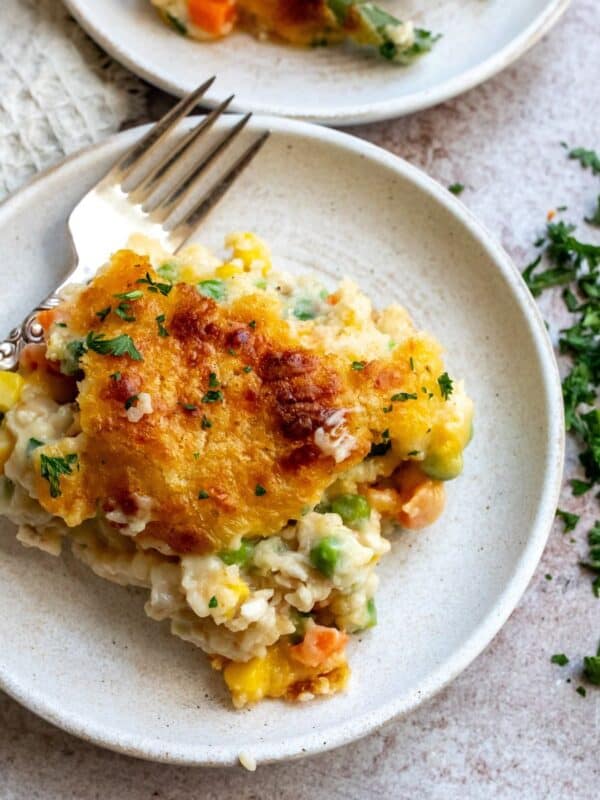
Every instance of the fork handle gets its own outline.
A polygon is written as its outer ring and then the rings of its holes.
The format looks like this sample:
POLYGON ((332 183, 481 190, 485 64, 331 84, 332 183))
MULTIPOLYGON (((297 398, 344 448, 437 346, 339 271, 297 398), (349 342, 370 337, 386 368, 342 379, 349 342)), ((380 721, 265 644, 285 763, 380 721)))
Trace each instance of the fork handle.
POLYGON ((0 371, 11 371, 17 368, 21 352, 27 344, 37 344, 44 341, 44 329, 37 319, 38 313, 43 310, 51 309, 58 305, 61 301, 57 294, 53 293, 37 306, 24 320, 21 324, 10 331, 6 339, 0 342, 0 371))

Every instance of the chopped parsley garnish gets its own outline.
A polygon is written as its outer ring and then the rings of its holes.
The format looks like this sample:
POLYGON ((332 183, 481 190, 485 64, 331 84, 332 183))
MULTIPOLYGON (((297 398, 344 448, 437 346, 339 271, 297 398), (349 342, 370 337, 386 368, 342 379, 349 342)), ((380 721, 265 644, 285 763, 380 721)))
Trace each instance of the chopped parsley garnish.
POLYGON ((126 334, 121 334, 112 339, 106 339, 104 334, 91 332, 87 336, 85 342, 85 347, 101 355, 111 355, 117 357, 129 356, 132 360, 139 361, 143 360, 132 339, 126 334))
POLYGON ((193 412, 197 410, 198 406, 192 403, 180 403, 181 407, 186 411, 191 412, 193 412))
POLYGON ((62 457, 51 457, 41 453, 40 460, 40 469, 41 477, 49 482, 50 494, 52 498, 56 498, 61 495, 60 484, 61 475, 71 475, 73 471, 73 467, 78 463, 78 454, 72 453, 62 457))
POLYGON ((448 186, 448 190, 453 194, 456 196, 458 196, 464 191, 465 187, 462 183, 457 182, 452 184, 448 186))
POLYGON ((586 656, 583 660, 583 675, 589 682, 600 687, 600 647, 599 645, 595 656, 586 656))
POLYGON ((600 156, 593 150, 588 150, 581 147, 572 149, 569 153, 569 158, 572 159, 578 160, 583 168, 590 168, 595 175, 600 175, 600 156))
POLYGON ((218 601, 215 595, 212 595, 208 603, 208 607, 212 609, 218 607, 218 601))
POLYGON ((390 406, 383 407, 383 413, 390 413, 393 409, 393 405, 388 405, 390 406))
POLYGON ((218 388, 220 385, 220 383, 215 372, 211 372, 209 376, 209 386, 212 388, 218 388))
POLYGON ((576 688, 576 692, 581 696, 585 698, 587 694, 586 688, 580 685, 576 688))
POLYGON ((223 399, 223 393, 219 390, 210 390, 202 397, 202 403, 210 404, 212 403, 221 402, 223 399))
POLYGON ((442 396, 447 401, 453 392, 453 380, 449 376, 447 372, 445 372, 439 376, 437 380, 442 396))
POLYGON ((227 353, 232 356, 237 356, 237 352, 236 350, 232 348, 228 348, 227 353))
POLYGON ((139 299, 144 296, 142 290, 133 290, 123 293, 117 293, 112 296, 118 299, 127 301, 131 301, 139 299))
POLYGON ((550 660, 552 664, 556 664, 562 667, 569 663, 569 658, 563 653, 557 654, 552 655, 550 660))
POLYGON ((123 320, 128 322, 132 322, 136 321, 136 317, 131 313, 131 308, 129 302, 121 302, 115 309, 115 313, 123 320))
POLYGON ((414 360, 412 356, 409 359, 409 364, 411 371, 413 371, 414 373, 415 369, 414 360))
POLYGON ((110 377, 113 381, 120 381, 122 376, 120 371, 118 371, 116 372, 111 374, 110 377))
POLYGON ((67 324, 63 322, 56 322, 54 323, 56 327, 65 328, 67 328, 67 324))
POLYGON ((248 325, 251 329, 255 329, 256 327, 256 320, 251 320, 248 324, 248 325))
POLYGON ((113 307, 109 306, 97 312, 96 311, 96 316, 100 318, 101 321, 104 321, 109 314, 111 313, 112 308, 113 307))
POLYGON ((125 402, 125 409, 128 410, 137 404, 138 398, 139 400, 139 396, 140 395, 136 394, 127 398, 125 402))
POLYGON ((86 352, 87 348, 84 340, 77 339, 69 342, 66 348, 69 355, 69 360, 66 364, 63 360, 61 368, 67 374, 74 374, 80 369, 80 360, 86 352))
POLYGON ((386 429, 382 432, 381 437, 385 440, 390 438, 390 436, 389 429, 386 429))
POLYGON ((200 458, 200 452, 197 451, 193 453, 193 456, 194 460, 199 460, 200 458))
POLYGON ((364 370, 365 366, 365 362, 363 361, 353 361, 351 366, 353 370, 359 371, 364 370))
POLYGON ((547 581, 552 581, 553 578, 551 574, 548 573, 544 576, 547 581))
POLYGON ((584 494, 592 488, 592 484, 588 482, 585 482, 577 479, 573 479, 569 482, 571 487, 573 496, 580 496, 584 494))
POLYGON ((564 533, 570 532, 575 529, 579 521, 580 517, 579 515, 560 509, 556 509, 556 516, 562 520, 564 524, 564 533))
POLYGON ((202 295, 218 302, 224 300, 227 293, 224 281, 217 279, 208 279, 202 281, 197 284, 197 289, 202 295))
POLYGON ((243 372, 247 374, 251 372, 252 372, 252 367, 247 365, 243 367, 243 372))
POLYGON ((168 337, 169 333, 164 324, 166 318, 164 314, 160 314, 154 319, 157 323, 158 329, 158 335, 161 337, 168 337))
POLYGON ((149 291, 155 293, 161 292, 160 293, 165 296, 169 295, 173 287, 172 284, 156 282, 152 278, 148 271, 145 277, 137 280, 136 284, 143 284, 147 285, 149 291))
POLYGON ((203 500, 208 499, 210 496, 208 492, 204 490, 200 490, 198 494, 198 499, 203 500))
POLYGON ((410 400, 417 400, 417 394, 415 393, 400 392, 395 394, 390 398, 392 402, 404 402, 410 400))
POLYGON ((597 520, 592 528, 588 533, 588 544, 590 549, 587 559, 581 562, 581 565, 599 574, 600 576, 600 520, 597 520))
MULTIPOLYGON (((580 497, 600 483, 600 410, 598 406, 598 388, 600 379, 600 246, 580 240, 575 234, 575 225, 560 221, 546 224, 545 235, 536 241, 535 246, 542 249, 538 255, 524 270, 523 278, 535 298, 550 287, 562 287, 562 298, 569 313, 573 315, 570 326, 560 330, 558 340, 560 353, 570 358, 567 372, 562 382, 562 389, 566 429, 575 437, 579 445, 579 462, 583 468, 585 480, 573 479, 570 483, 573 494, 580 497)), ((589 558, 580 564, 596 573, 592 586, 593 595, 600 598, 600 521, 588 532, 589 558)), ((578 160, 582 167, 591 169, 595 175, 600 175, 600 158, 595 151, 576 148, 569 151, 569 158, 578 160)), ((600 652, 584 660, 584 676, 593 683, 600 684, 600 652)), ((563 519, 565 532, 574 530, 579 520, 578 515, 558 509, 556 514, 563 519)), ((600 198, 597 210, 588 222, 595 224, 600 223, 600 198)), ((575 690, 585 698, 587 692, 582 685, 575 690)))
POLYGON ((207 430, 211 428, 212 427, 212 423, 204 414, 202 417, 201 426, 203 430, 207 430))
POLYGON ((419 455, 420 451, 418 450, 412 450, 407 453, 408 456, 415 456, 419 455))
POLYGON ((26 452, 27 456, 31 455, 34 450, 44 445, 45 443, 37 438, 31 437, 28 441, 26 452))
POLYGON ((258 497, 266 495, 267 491, 263 485, 257 483, 255 487, 254 494, 258 497))
POLYGON ((590 225, 600 227, 600 194, 596 201, 596 206, 593 213, 591 217, 585 217, 585 221, 590 225))

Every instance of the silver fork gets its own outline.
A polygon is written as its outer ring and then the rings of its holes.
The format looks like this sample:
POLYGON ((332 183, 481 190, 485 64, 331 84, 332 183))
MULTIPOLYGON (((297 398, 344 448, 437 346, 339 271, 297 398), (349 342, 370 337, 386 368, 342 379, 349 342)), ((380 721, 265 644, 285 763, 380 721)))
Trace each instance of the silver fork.
POLYGON ((99 266, 106 261, 111 252, 124 246, 130 233, 139 232, 158 240, 167 251, 176 253, 192 235, 200 223, 226 192, 263 146, 270 133, 266 130, 251 143, 220 176, 210 182, 210 188, 198 195, 206 173, 227 150, 249 121, 251 114, 244 115, 197 159, 191 157, 191 148, 204 137, 231 103, 233 95, 204 117, 173 145, 169 140, 178 123, 193 110, 216 78, 212 78, 184 98, 145 134, 80 201, 69 216, 68 226, 76 255, 74 265, 64 282, 0 342, 0 372, 16 369, 21 351, 26 344, 43 342, 44 331, 37 319, 38 312, 60 304, 60 292, 68 283, 84 283, 92 278, 99 266))

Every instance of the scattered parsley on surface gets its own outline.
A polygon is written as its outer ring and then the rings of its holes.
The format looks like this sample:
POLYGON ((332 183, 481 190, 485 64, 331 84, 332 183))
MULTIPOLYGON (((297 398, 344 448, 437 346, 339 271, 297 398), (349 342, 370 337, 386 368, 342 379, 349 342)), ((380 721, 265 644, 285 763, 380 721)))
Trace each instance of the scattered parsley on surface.
POLYGON ((185 411, 192 412, 196 411, 198 407, 196 404, 190 403, 180 403, 181 406, 185 411))
POLYGON ((585 698, 587 694, 586 688, 580 685, 576 688, 576 692, 581 696, 585 698))
POLYGON ((119 371, 116 372, 111 374, 110 377, 113 381, 117 382, 121 380, 121 372, 119 371))
POLYGON ((252 367, 247 365, 243 367, 243 372, 247 374, 251 372, 252 372, 252 367))
POLYGON ((212 427, 212 423, 204 414, 202 417, 201 426, 203 430, 207 430, 211 428, 212 427))
POLYGON ((361 361, 353 361, 351 366, 353 370, 359 371, 364 370, 365 366, 365 362, 361 361))
POLYGON ((139 397, 138 393, 133 395, 129 397, 128 397, 126 401, 125 402, 125 409, 128 410, 137 404, 139 397))
POLYGON ((256 484, 254 492, 257 497, 258 497, 266 495, 267 491, 264 486, 260 484, 256 484))
POLYGON ((578 160, 583 168, 590 168, 595 175, 600 175, 600 156, 593 150, 588 150, 581 147, 572 149, 569 153, 569 158, 571 159, 578 160))
POLYGON ((208 499, 210 495, 209 494, 208 492, 204 490, 200 490, 198 494, 198 499, 203 500, 208 499))
POLYGON ((208 605, 208 607, 212 609, 218 607, 218 602, 217 597, 213 595, 210 599, 208 605))
POLYGON ((564 528, 563 532, 566 533, 571 531, 575 529, 579 521, 580 517, 579 515, 560 509, 556 509, 556 516, 562 520, 564 524, 564 528))
POLYGON ((462 183, 457 182, 452 184, 448 187, 448 191, 449 191, 456 196, 459 196, 464 191, 465 187, 462 183))
POLYGON ((563 653, 557 654, 552 655, 550 660, 552 664, 556 664, 562 667, 569 663, 569 658, 563 653))
POLYGON ((251 329, 255 329, 256 327, 256 320, 253 320, 249 322, 248 325, 251 329))
POLYGON ((212 388, 218 388, 220 385, 220 383, 215 372, 211 372, 209 376, 209 386, 212 388))

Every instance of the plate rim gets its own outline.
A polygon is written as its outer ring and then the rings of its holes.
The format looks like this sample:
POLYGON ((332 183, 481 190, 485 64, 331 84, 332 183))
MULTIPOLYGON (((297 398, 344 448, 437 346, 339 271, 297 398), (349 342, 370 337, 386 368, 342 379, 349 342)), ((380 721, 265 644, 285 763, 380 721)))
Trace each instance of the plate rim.
MULTIPOLYGON (((388 120, 424 110, 457 97, 491 78, 506 68, 529 50, 555 25, 571 4, 572 0, 548 0, 548 4, 529 25, 500 50, 464 72, 435 86, 403 96, 394 100, 385 100, 368 104, 359 104, 335 111, 322 111, 317 108, 240 103, 234 99, 230 107, 235 112, 250 112, 266 116, 277 116, 329 125, 356 125, 388 120)), ((67 9, 89 36, 103 49, 124 66, 144 80, 174 96, 181 97, 196 87, 185 87, 175 79, 158 75, 154 69, 151 59, 141 60, 125 51, 104 31, 97 28, 93 20, 88 18, 81 7, 81 0, 63 0, 67 9)), ((217 86, 212 86, 203 99, 203 105, 212 109, 225 100, 227 92, 220 93, 217 86)))
MULTIPOLYGON (((248 750, 259 764, 290 760, 327 751, 357 740, 373 732, 387 722, 409 713, 448 685, 487 647, 511 615, 528 586, 543 553, 554 518, 562 482, 565 439, 564 419, 560 376, 551 341, 540 312, 513 261, 496 239, 465 205, 431 177, 405 160, 355 136, 304 122, 257 115, 251 120, 250 129, 296 134, 344 148, 368 161, 373 160, 415 184, 453 216, 488 254, 495 267, 505 279, 530 333, 542 374, 548 433, 543 486, 537 510, 523 551, 510 578, 487 615, 455 652, 419 686, 401 699, 387 703, 324 732, 315 731, 306 736, 290 737, 277 744, 269 742, 249 746, 248 750)), ((126 755, 158 762, 190 766, 232 766, 238 764, 239 751, 227 745, 189 746, 181 743, 167 752, 153 739, 124 735, 106 725, 86 722, 85 712, 66 714, 34 691, 20 685, 17 677, 8 675, 0 660, 0 689, 34 713, 65 731, 86 741, 126 755)), ((46 179, 77 161, 111 149, 118 140, 132 143, 152 126, 143 125, 118 133, 101 142, 79 150, 57 164, 45 170, 0 204, 0 225, 35 193, 46 179)))

